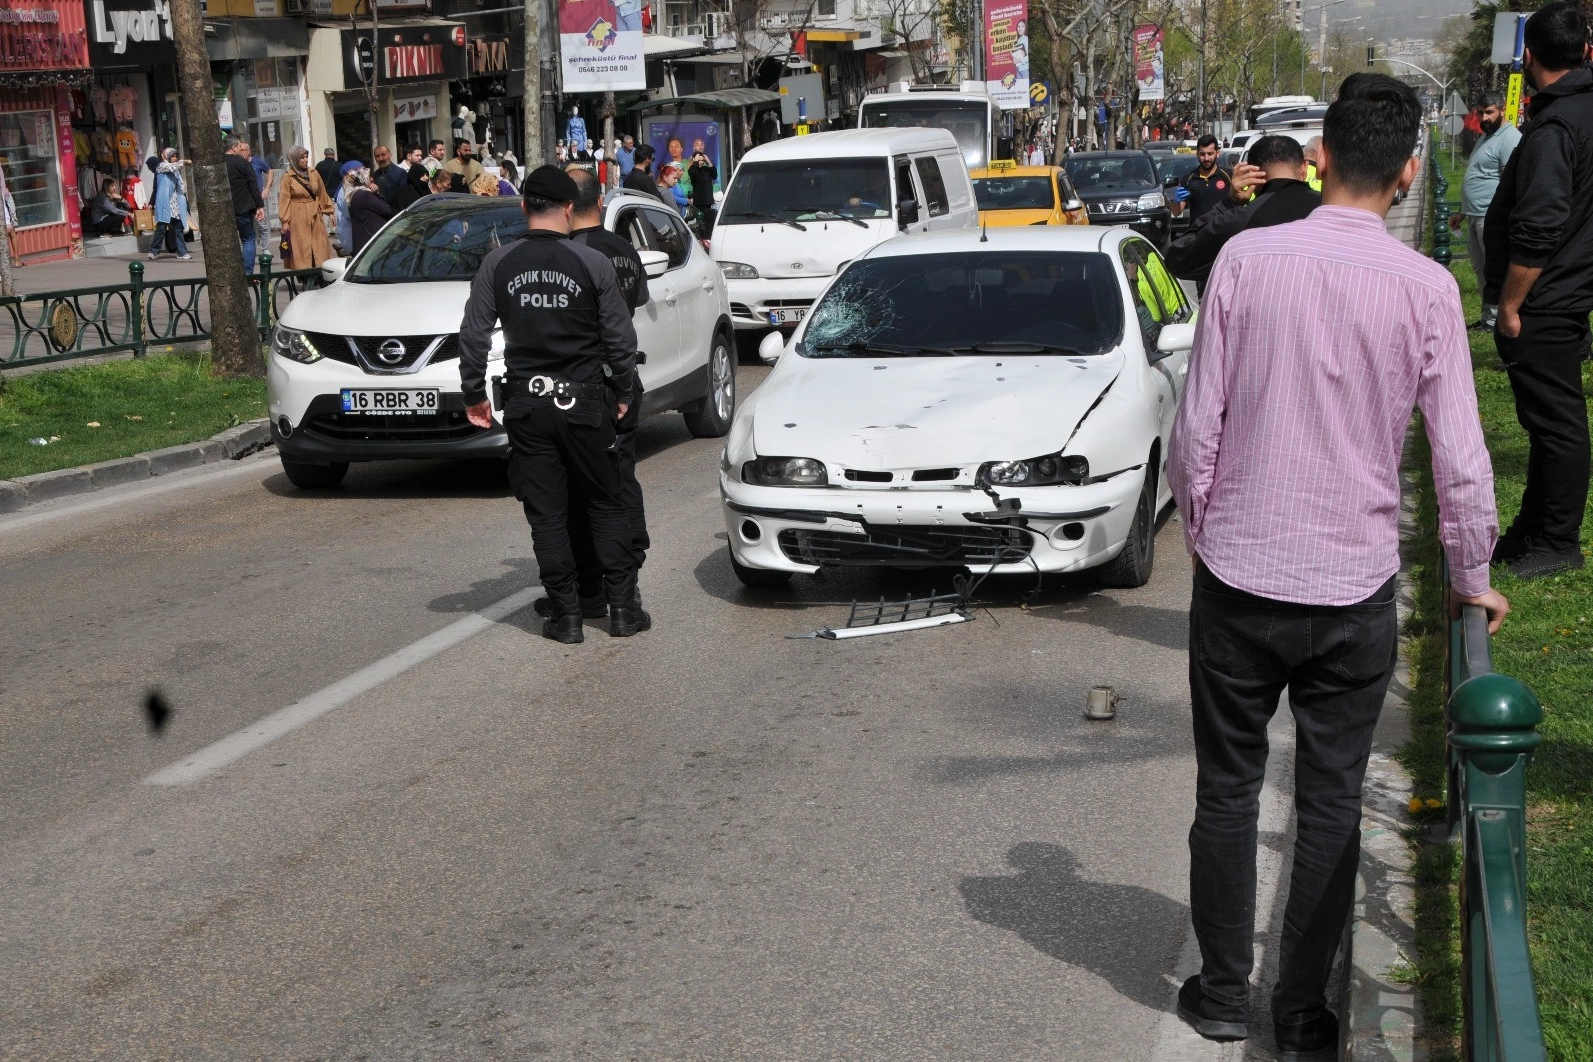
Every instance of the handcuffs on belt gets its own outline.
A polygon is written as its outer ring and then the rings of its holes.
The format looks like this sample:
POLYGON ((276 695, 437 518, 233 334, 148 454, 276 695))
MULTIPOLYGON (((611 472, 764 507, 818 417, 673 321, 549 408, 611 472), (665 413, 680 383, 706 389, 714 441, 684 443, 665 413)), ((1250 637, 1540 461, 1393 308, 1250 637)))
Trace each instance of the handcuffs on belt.
POLYGON ((573 407, 577 399, 569 391, 569 384, 556 380, 550 376, 540 374, 531 377, 526 381, 528 394, 534 397, 552 396, 554 407, 566 412, 573 407))

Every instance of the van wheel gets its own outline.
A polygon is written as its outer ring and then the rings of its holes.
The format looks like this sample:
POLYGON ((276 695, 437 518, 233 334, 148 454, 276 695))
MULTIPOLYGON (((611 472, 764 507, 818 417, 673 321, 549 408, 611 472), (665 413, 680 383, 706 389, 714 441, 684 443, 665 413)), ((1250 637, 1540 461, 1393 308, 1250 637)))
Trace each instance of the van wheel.
POLYGON ((283 458, 282 463, 284 473, 293 485, 302 489, 327 489, 335 487, 343 480, 349 468, 349 463, 316 464, 291 461, 283 458))
POLYGON ((696 438, 721 437, 728 433, 734 413, 736 400, 735 359, 733 343, 722 330, 714 334, 708 361, 708 390, 703 398, 682 410, 687 428, 696 438))
POLYGON ((750 568, 741 564, 736 558, 734 552, 727 547, 731 567, 737 578, 745 587, 763 589, 779 587, 788 584, 793 573, 785 571, 769 570, 750 568))
POLYGON ((1134 588, 1143 586, 1149 581, 1154 564, 1156 474, 1153 467, 1148 465, 1127 540, 1120 554, 1098 570, 1099 582, 1105 586, 1119 588, 1134 588))

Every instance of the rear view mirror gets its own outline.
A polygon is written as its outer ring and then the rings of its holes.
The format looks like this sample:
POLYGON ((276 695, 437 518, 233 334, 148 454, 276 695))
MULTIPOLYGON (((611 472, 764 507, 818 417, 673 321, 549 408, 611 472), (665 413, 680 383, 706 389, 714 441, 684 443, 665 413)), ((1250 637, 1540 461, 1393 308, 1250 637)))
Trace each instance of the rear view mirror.
POLYGON ((1163 187, 1168 188, 1172 188, 1177 187, 1179 180, 1178 176, 1174 174, 1168 174, 1163 181, 1163 187))
MULTIPOLYGON (((1176 353, 1186 353, 1192 350, 1196 329, 1193 323, 1178 323, 1163 326, 1156 342, 1156 349, 1159 355, 1164 356, 1176 353)), ((1152 360, 1161 360, 1158 356, 1152 360)))
POLYGON ((1063 205, 1064 212, 1074 212, 1084 208, 1084 204, 1079 199, 1067 199, 1063 205))
POLYGON ((329 284, 337 282, 344 276, 349 261, 348 257, 333 257, 322 262, 320 267, 323 282, 329 284))
POLYGON ((916 199, 904 199, 898 205, 898 226, 904 228, 917 223, 919 219, 919 205, 916 199))
POLYGON ((768 364, 774 364, 785 351, 785 338, 779 331, 771 331, 761 340, 758 348, 759 358, 768 364))
POLYGON ((669 267, 669 255, 663 252, 654 250, 645 249, 637 251, 647 277, 656 278, 663 276, 669 267))

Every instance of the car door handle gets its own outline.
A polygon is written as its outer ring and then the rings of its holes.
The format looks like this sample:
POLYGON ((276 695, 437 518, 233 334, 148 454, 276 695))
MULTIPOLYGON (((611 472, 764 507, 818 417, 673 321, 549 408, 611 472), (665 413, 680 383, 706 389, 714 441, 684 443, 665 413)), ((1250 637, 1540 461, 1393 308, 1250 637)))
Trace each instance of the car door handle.
POLYGON ((666 292, 665 299, 666 304, 672 306, 676 304, 678 296, 673 290, 666 292))
POLYGON ((706 292, 713 292, 716 288, 716 284, 710 280, 705 280, 702 285, 702 289, 706 292))

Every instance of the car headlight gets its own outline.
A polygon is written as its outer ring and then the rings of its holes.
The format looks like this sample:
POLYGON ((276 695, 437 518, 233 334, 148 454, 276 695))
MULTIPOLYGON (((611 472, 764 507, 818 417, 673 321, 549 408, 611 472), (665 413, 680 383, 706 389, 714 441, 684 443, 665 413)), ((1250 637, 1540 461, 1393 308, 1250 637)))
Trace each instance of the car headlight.
POLYGON ((1157 209, 1165 206, 1165 198, 1163 192, 1157 192, 1147 193, 1139 197, 1137 207, 1141 211, 1157 209))
POLYGON ((1087 459, 1079 455, 1052 454, 1023 460, 988 462, 980 466, 976 479, 978 486, 1041 486, 1080 483, 1089 476, 1089 467, 1087 459))
POLYGON ((719 265, 724 276, 728 279, 759 279, 759 273, 755 268, 747 264, 736 262, 720 262, 719 265))
POLYGON ((744 463, 741 470, 742 483, 764 486, 788 486, 803 487, 826 486, 828 482, 826 465, 816 459, 801 457, 759 457, 744 463))
POLYGON ((316 347, 305 332, 279 325, 275 329, 272 340, 272 350, 274 354, 301 363, 308 364, 321 360, 324 356, 316 347))

